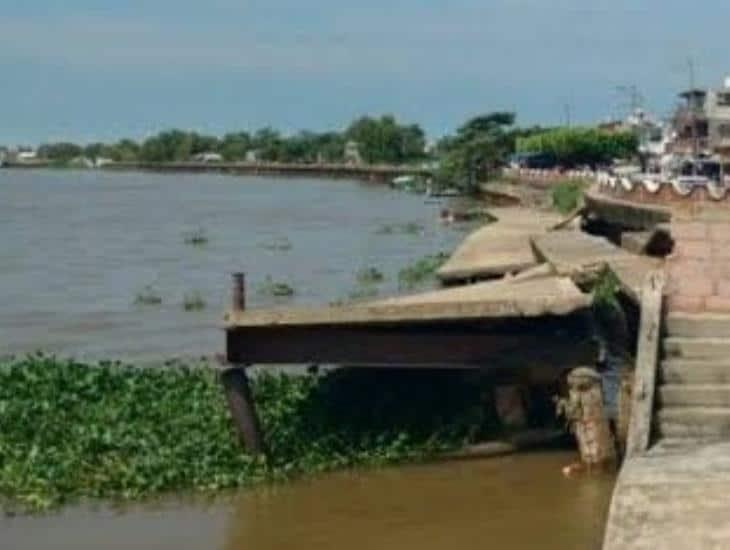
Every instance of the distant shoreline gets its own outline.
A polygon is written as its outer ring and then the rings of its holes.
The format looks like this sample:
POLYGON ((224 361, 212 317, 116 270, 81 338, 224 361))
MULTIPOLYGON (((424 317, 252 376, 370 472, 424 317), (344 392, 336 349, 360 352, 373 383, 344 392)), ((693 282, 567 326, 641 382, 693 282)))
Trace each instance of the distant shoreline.
MULTIPOLYGON (((340 179, 356 179, 377 182, 389 182, 394 178, 401 176, 413 176, 428 177, 432 176, 432 171, 426 168, 404 165, 366 165, 287 163, 263 162, 194 162, 166 162, 162 163, 142 162, 116 162, 105 164, 96 168, 77 167, 84 170, 129 171, 173 173, 215 173, 239 175, 282 176, 313 176, 340 179)), ((31 162, 5 162, 1 167, 7 169, 60 169, 75 168, 72 166, 60 166, 50 161, 39 160, 31 162)))

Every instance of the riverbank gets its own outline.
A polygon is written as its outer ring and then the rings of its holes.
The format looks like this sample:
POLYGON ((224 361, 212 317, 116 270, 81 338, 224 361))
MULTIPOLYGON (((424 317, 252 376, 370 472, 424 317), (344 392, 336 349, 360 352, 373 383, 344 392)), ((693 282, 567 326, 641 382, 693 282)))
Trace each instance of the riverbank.
POLYGON ((338 163, 291 163, 269 162, 198 162, 194 161, 176 162, 107 162, 97 167, 62 165, 40 159, 36 161, 14 162, 6 161, 0 168, 22 170, 45 169, 75 169, 129 172, 182 173, 203 173, 260 176, 319 177, 338 179, 354 179, 385 183, 391 183, 393 179, 402 176, 412 176, 426 179, 432 176, 432 170, 415 165, 344 164, 338 163))

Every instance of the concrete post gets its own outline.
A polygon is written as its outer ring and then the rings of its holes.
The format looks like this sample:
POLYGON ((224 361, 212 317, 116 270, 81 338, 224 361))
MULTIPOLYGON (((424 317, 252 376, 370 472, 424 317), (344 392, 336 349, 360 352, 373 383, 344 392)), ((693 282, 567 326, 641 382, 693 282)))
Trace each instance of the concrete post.
POLYGON ((568 376, 569 398, 559 401, 559 409, 570 423, 577 442, 582 462, 588 467, 601 465, 614 462, 616 458, 614 442, 604 410, 600 376, 595 370, 583 367, 572 370, 568 376))

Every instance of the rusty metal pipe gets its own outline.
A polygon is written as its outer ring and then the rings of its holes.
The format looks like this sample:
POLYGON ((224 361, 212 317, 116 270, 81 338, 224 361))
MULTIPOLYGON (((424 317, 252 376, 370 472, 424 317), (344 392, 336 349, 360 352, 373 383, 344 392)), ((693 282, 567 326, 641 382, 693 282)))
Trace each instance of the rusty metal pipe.
POLYGON ((246 304, 245 279, 245 273, 241 272, 237 272, 232 275, 233 280, 232 297, 232 310, 235 312, 241 312, 245 310, 246 304))

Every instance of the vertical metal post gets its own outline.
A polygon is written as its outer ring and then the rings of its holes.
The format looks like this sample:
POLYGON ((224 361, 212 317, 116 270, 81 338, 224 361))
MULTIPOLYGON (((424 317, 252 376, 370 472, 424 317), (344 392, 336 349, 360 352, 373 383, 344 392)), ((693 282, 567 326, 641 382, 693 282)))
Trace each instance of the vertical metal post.
POLYGON ((245 273, 241 272, 233 273, 232 304, 232 311, 237 312, 244 311, 246 307, 245 277, 245 273))

